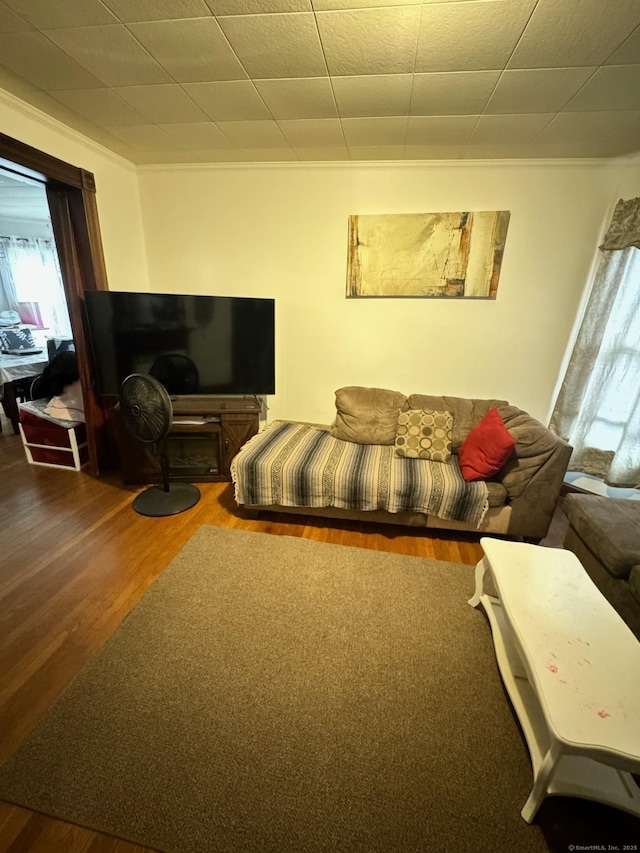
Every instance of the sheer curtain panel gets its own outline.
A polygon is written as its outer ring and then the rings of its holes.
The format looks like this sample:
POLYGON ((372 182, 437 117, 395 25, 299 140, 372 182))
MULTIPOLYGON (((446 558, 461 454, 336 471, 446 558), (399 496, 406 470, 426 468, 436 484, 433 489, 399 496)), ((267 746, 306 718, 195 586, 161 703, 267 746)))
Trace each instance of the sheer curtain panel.
POLYGON ((71 327, 63 284, 54 240, 41 238, 0 237, 0 267, 7 298, 16 302, 10 308, 17 308, 17 302, 34 302, 38 304, 44 325, 47 329, 49 337, 64 338, 72 338, 71 327))
POLYGON ((569 468, 600 477, 615 486, 640 486, 640 198, 618 202, 609 230, 601 247, 601 256, 582 323, 549 426, 569 442, 574 449, 569 468))

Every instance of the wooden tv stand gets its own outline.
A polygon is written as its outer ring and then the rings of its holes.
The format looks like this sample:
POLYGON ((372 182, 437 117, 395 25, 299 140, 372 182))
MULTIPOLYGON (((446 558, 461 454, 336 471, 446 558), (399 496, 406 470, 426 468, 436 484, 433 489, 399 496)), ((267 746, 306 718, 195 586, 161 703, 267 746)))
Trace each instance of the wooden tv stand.
MULTIPOLYGON (((173 424, 167 440, 170 480, 197 482, 230 481, 230 462, 245 442, 258 432, 261 405, 256 397, 230 397, 199 395, 186 395, 172 398, 173 424)), ((124 484, 144 484, 161 482, 160 468, 153 453, 133 436, 116 417, 118 443, 124 484)))

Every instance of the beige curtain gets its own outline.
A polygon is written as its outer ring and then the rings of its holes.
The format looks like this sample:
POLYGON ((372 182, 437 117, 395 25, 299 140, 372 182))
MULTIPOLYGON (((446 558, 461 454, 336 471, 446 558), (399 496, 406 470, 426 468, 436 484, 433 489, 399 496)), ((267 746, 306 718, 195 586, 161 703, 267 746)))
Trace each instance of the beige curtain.
POLYGON ((618 201, 609 229, 601 246, 601 256, 585 313, 564 380, 550 420, 550 427, 574 447, 569 468, 597 476, 614 485, 637 486, 640 482, 640 198, 618 201))
POLYGON ((622 250, 633 247, 640 249, 640 197, 627 200, 620 199, 615 208, 609 228, 600 249, 605 251, 622 250))

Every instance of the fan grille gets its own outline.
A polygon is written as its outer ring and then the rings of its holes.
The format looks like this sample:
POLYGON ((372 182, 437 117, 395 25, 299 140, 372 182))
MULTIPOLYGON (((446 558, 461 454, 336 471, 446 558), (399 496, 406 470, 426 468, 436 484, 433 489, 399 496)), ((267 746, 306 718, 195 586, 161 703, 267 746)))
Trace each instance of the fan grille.
POLYGON ((129 430, 143 443, 158 443, 164 439, 170 430, 173 415, 171 400, 166 390, 161 383, 151 376, 142 374, 132 374, 122 381, 120 393, 120 411, 122 420, 129 430))

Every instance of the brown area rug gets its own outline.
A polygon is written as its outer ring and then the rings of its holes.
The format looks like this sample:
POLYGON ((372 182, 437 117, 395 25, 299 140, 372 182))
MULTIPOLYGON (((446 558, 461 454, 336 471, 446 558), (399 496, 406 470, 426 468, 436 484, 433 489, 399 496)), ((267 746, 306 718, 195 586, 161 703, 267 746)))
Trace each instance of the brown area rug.
POLYGON ((482 612, 467 606, 474 587, 472 567, 284 537, 203 526, 190 541, 0 772, 0 797, 79 824, 167 851, 270 851, 376 853, 419 851, 539 851, 548 849, 538 825, 528 826, 519 815, 533 782, 528 755, 500 683, 488 624, 482 612))

